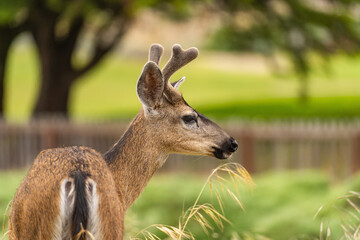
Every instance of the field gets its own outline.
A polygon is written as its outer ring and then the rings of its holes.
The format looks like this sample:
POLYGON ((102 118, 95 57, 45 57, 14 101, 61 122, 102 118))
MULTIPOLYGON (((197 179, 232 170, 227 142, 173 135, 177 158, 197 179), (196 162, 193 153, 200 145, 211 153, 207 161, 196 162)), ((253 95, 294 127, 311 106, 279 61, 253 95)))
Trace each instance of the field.
MULTIPOLYGON (((323 238, 325 240, 327 225, 331 230, 331 239, 339 239, 343 234, 340 225, 345 221, 343 213, 352 209, 347 206, 344 200, 339 200, 338 197, 347 194, 349 190, 360 191, 360 176, 355 177, 350 181, 339 184, 333 183, 319 172, 289 172, 287 173, 270 173, 254 177, 255 187, 251 187, 246 184, 240 184, 240 199, 243 205, 244 211, 229 197, 222 192, 224 212, 231 224, 224 222, 224 230, 222 231, 213 223, 214 231, 206 235, 195 222, 191 222, 189 229, 194 233, 197 239, 274 239, 278 240, 293 239, 320 239, 320 224, 324 225, 323 238), (323 210, 314 218, 320 206, 324 206, 323 210)), ((207 176, 180 174, 159 174, 153 178, 141 196, 129 210, 126 219, 126 232, 128 237, 133 237, 141 230, 153 224, 168 224, 176 227, 183 211, 193 204, 207 176)), ((13 195, 25 172, 26 171, 14 171, 12 172, 0 172, 0 214, 2 215, 13 195)), ((209 188, 206 189, 199 203, 212 203, 219 208, 209 188)), ((149 229, 164 239, 160 232, 149 229)), ((353 201, 358 204, 358 200, 353 201)), ((1 224, 4 219, 0 219, 1 224)))
MULTIPOLYGON (((190 104, 201 112, 219 118, 261 118, 265 119, 274 118, 338 118, 347 119, 360 116, 360 90, 359 86, 360 72, 360 58, 347 58, 339 55, 331 62, 332 74, 328 74, 323 71, 320 64, 311 75, 310 84, 310 100, 306 105, 298 103, 297 94, 299 84, 295 77, 290 74, 280 77, 275 76, 265 69, 260 58, 245 57, 222 54, 218 57, 216 53, 202 52, 196 61, 175 74, 173 81, 184 75, 188 78, 181 88, 185 98, 190 104)), ((125 57, 121 55, 113 55, 109 57, 99 66, 76 83, 71 94, 71 116, 76 119, 125 119, 132 118, 141 106, 135 94, 136 81, 146 60, 146 53, 140 57, 125 57)), ((12 48, 8 70, 9 78, 6 84, 6 117, 11 120, 22 121, 28 118, 36 97, 39 74, 36 53, 28 46, 12 48)))
MULTIPOLYGON (((172 79, 177 79, 184 75, 188 78, 181 88, 185 98, 193 107, 206 114, 218 119, 258 118, 262 119, 293 118, 323 118, 350 119, 360 117, 360 58, 349 59, 338 54, 332 62, 332 72, 330 76, 322 71, 319 64, 311 75, 309 102, 305 105, 300 104, 297 99, 298 83, 293 75, 289 74, 278 78, 262 67, 258 67, 252 57, 245 58, 238 56, 205 52, 201 52, 200 58, 176 74, 172 79)), ((355 210, 337 197, 346 195, 349 190, 360 192, 360 175, 341 183, 334 183, 319 172, 278 172, 255 176, 254 181, 256 186, 252 188, 243 183, 240 188, 240 200, 243 205, 244 210, 224 193, 224 213, 230 223, 225 223, 223 232, 212 222, 214 229, 208 236, 194 221, 190 225, 190 229, 198 239, 274 239, 278 240, 293 239, 326 239, 319 236, 327 231, 325 227, 330 226, 332 239, 338 239, 344 235, 340 225, 347 226, 344 222, 344 212, 355 210), (314 218, 320 206, 324 206, 323 210, 314 218), (325 230, 319 231, 322 222, 325 230)), ((102 119, 128 119, 133 117, 140 107, 135 91, 136 81, 146 60, 145 52, 141 57, 113 55, 108 58, 99 66, 76 83, 71 94, 71 116, 77 120, 102 119)), ((186 209, 193 204, 207 176, 178 173, 176 174, 158 174, 151 181, 141 196, 128 212, 126 222, 126 235, 134 237, 142 229, 156 223, 177 226, 180 217, 186 209)), ((8 70, 9 78, 6 84, 6 118, 12 121, 23 121, 29 118, 37 93, 39 71, 35 51, 27 46, 12 48, 8 70)), ((0 172, 0 214, 2 215, 26 171, 0 172)), ((219 209, 216 198, 208 188, 199 201, 212 203, 219 209)), ((156 234, 163 238, 160 232, 155 230, 156 234)), ((0 218, 1 226, 5 222, 0 218)))

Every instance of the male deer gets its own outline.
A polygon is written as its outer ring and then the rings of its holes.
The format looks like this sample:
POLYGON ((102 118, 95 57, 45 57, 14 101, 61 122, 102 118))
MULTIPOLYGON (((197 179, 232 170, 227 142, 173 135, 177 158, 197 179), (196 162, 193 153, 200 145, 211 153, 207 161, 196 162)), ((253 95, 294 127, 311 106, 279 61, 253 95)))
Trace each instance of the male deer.
POLYGON ((184 78, 172 84, 168 81, 173 73, 197 57, 199 51, 195 48, 191 48, 185 51, 178 45, 174 45, 171 58, 161 71, 158 64, 164 48, 156 44, 151 46, 149 54, 149 60, 145 65, 137 83, 137 95, 142 104, 142 108, 118 142, 103 156, 91 148, 83 147, 69 147, 45 150, 38 155, 27 175, 18 189, 12 204, 9 223, 9 240, 22 239, 52 240, 86 239, 86 235, 82 229, 88 230, 96 239, 113 240, 123 238, 124 214, 129 207, 140 194, 154 173, 165 161, 170 153, 214 156, 220 159, 228 158, 238 147, 237 142, 214 123, 196 111, 187 104, 177 89, 184 78))

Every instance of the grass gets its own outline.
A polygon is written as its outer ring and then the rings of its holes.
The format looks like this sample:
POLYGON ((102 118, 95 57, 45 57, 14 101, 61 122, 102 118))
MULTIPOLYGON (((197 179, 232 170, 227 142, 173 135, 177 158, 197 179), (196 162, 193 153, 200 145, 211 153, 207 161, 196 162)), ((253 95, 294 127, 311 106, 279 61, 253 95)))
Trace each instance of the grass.
MULTIPOLYGON (((264 174, 254 177, 255 187, 250 187, 246 184, 240 185, 237 190, 228 185, 232 192, 239 191, 239 199, 244 207, 244 211, 229 194, 222 193, 222 202, 223 214, 231 224, 224 221, 222 229, 209 220, 213 228, 208 235, 204 232, 199 224, 194 221, 188 223, 187 229, 191 231, 196 239, 274 239, 278 240, 301 239, 326 239, 327 228, 331 229, 331 239, 339 239, 344 236, 343 226, 350 226, 345 220, 343 214, 355 209, 344 198, 340 199, 337 197, 346 195, 350 189, 358 193, 360 189, 360 175, 356 176, 349 180, 338 184, 333 183, 325 176, 318 172, 309 171, 305 172, 288 171, 264 174), (321 225, 323 229, 320 236, 321 225), (317 212, 321 206, 321 211, 317 212)), ((179 216, 183 216, 185 210, 193 205, 206 179, 204 176, 185 174, 159 174, 152 179, 140 197, 128 211, 126 219, 126 229, 127 237, 133 237, 142 230, 154 224, 160 224, 170 226, 179 226, 179 216)), ((25 172, 0 172, 0 187, 7 186, 1 190, 0 213, 2 214, 25 172)), ((212 186, 204 189, 197 205, 211 203, 216 209, 221 209, 215 194, 215 184, 213 181, 212 186)), ((165 239, 167 235, 160 230, 151 230, 154 234, 158 235, 161 239, 165 239)), ((355 206, 360 206, 358 195, 351 198, 355 206)), ((360 214, 355 211, 357 218, 360 214)), ((352 230, 348 227, 348 231, 352 230)))
MULTIPOLYGON (((311 98, 307 105, 299 104, 297 99, 298 83, 294 77, 290 75, 279 78, 266 71, 255 68, 248 70, 241 66, 241 61, 228 67, 226 55, 215 61, 212 53, 202 53, 196 61, 174 75, 173 79, 177 79, 184 75, 187 76, 187 80, 181 88, 184 96, 191 105, 200 111, 218 118, 241 118, 245 117, 270 118, 314 117, 319 118, 351 118, 360 116, 360 90, 359 86, 360 70, 360 58, 348 58, 338 55, 332 62, 333 68, 331 78, 319 69, 313 72, 311 77, 310 92, 311 98)), ((146 58, 145 53, 142 59, 113 55, 109 57, 91 72, 76 83, 71 94, 71 115, 77 119, 109 119, 130 118, 134 116, 140 107, 135 91, 136 82, 146 58)), ((39 74, 36 54, 32 48, 15 44, 10 53, 10 59, 7 71, 9 76, 6 86, 6 117, 11 120, 23 120, 29 117, 32 108, 35 102, 39 84, 38 79, 39 74)), ((261 64, 250 57, 249 61, 253 61, 252 65, 261 64)))
MULTIPOLYGON (((216 228, 209 236, 199 229, 192 225, 196 239, 275 239, 279 240, 286 239, 318 239, 320 235, 320 226, 330 227, 332 239, 340 239, 344 234, 342 227, 342 219, 343 213, 333 206, 345 206, 344 201, 338 199, 339 196, 343 196, 351 189, 360 189, 360 176, 354 178, 350 181, 339 184, 332 183, 325 176, 318 172, 292 172, 270 173, 257 176, 254 180, 256 188, 249 188, 245 186, 240 187, 240 200, 245 209, 243 210, 229 198, 224 197, 224 215, 232 224, 224 223, 224 229, 216 228), (321 206, 322 210, 315 216, 321 206)), ((202 181, 197 176, 167 175, 156 176, 131 209, 128 216, 136 225, 135 229, 141 229, 151 222, 161 223, 176 226, 178 219, 182 212, 183 206, 189 206, 202 187, 197 184, 202 181)), ((201 201, 206 202, 214 202, 214 197, 209 189, 203 193, 201 201)), ((358 207, 360 201, 355 201, 358 207)))
POLYGON ((220 119, 236 118, 240 116, 244 116, 248 118, 271 119, 317 118, 326 119, 332 119, 336 118, 343 119, 352 119, 360 117, 358 110, 360 107, 360 96, 343 96, 339 97, 315 97, 309 100, 309 103, 305 105, 297 103, 297 99, 291 98, 286 98, 260 99, 248 102, 242 101, 236 101, 210 106, 203 106, 202 113, 220 119))
POLYGON ((191 222, 197 224, 205 234, 209 236, 211 232, 215 231, 214 225, 223 232, 224 226, 224 222, 230 224, 229 220, 224 216, 223 196, 230 196, 242 209, 243 207, 239 199, 239 193, 238 188, 242 182, 252 185, 253 183, 250 176, 246 170, 236 163, 226 163, 218 167, 210 174, 193 204, 185 211, 183 211, 179 219, 178 227, 169 225, 159 224, 152 225, 148 227, 136 234, 134 240, 139 239, 143 239, 139 236, 145 237, 145 240, 160 239, 164 239, 164 237, 159 237, 159 235, 149 231, 152 229, 159 231, 171 239, 185 239, 194 240, 197 238, 189 228, 191 222), (201 198, 207 187, 208 187, 211 193, 212 197, 216 196, 216 202, 218 206, 216 207, 213 202, 209 202, 201 203, 201 198))
POLYGON ((2 233, 6 232, 7 228, 5 224, 5 215, 8 214, 4 211, 8 210, 8 206, 10 202, 13 198, 17 188, 20 184, 22 180, 26 173, 27 172, 23 170, 21 171, 17 170, 19 171, 0 171, 0 236, 2 236, 2 233))

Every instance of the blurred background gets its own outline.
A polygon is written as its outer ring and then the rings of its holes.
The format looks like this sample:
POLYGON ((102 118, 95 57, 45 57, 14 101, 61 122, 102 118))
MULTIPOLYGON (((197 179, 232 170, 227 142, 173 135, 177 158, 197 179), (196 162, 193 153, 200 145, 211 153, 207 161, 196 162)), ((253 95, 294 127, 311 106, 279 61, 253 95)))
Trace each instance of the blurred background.
MULTIPOLYGON (((103 153, 116 142, 141 107, 136 95, 136 82, 147 59, 147 53, 151 43, 161 43, 165 49, 162 66, 170 56, 172 44, 179 43, 185 48, 196 46, 200 51, 199 58, 173 75, 173 81, 185 75, 187 80, 180 89, 189 104, 221 125, 239 142, 239 150, 231 160, 240 163, 252 174, 257 187, 250 189, 244 185, 239 192, 245 211, 225 199, 224 210, 231 224, 226 224, 223 231, 215 227, 208 235, 193 224, 196 239, 330 239, 325 237, 330 230, 332 239, 359 239, 345 237, 355 233, 359 226, 357 202, 335 200, 340 196, 360 191, 360 108, 360 4, 355 0, 171 0, 72 0, 0 0, 0 211, 2 215, 31 163, 42 149, 74 145, 89 146, 103 153), (343 212, 352 211, 353 220, 344 224, 343 212), (324 209, 314 218, 321 205, 324 209)), ((156 223, 176 225, 183 210, 193 203, 207 175, 222 162, 212 158, 172 155, 130 210, 127 217, 127 234, 132 237, 141 229, 156 223)), ((204 201, 212 201, 211 192, 205 192, 204 201)))

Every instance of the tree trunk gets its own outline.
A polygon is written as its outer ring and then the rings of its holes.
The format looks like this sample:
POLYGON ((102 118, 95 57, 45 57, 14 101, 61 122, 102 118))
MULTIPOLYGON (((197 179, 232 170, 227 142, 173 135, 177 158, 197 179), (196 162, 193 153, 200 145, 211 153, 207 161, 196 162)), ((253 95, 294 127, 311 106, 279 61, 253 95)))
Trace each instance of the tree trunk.
POLYGON ((2 118, 4 114, 4 107, 5 103, 4 99, 5 79, 6 63, 8 52, 8 51, 10 44, 9 44, 4 40, 6 39, 1 38, 0 41, 0 118, 2 118))
POLYGON ((77 36, 80 29, 70 37, 65 39, 57 39, 55 35, 55 29, 58 18, 58 14, 48 11, 39 11, 32 19, 33 28, 32 26, 31 31, 34 38, 37 48, 40 60, 41 74, 41 82, 37 102, 36 102, 33 114, 34 117, 40 117, 47 114, 58 114, 65 117, 68 117, 68 104, 70 92, 72 84, 76 78, 71 63, 72 52, 73 52, 77 36))
MULTIPOLYGON (((41 84, 37 101, 33 114, 34 117, 40 117, 45 114, 51 114, 56 113, 68 117, 69 97, 72 85, 79 77, 87 72, 95 66, 115 45, 117 40, 121 38, 126 30, 128 20, 125 14, 121 23, 112 39, 106 46, 102 46, 101 41, 95 41, 94 54, 87 64, 80 69, 75 69, 72 65, 72 57, 79 34, 84 25, 84 17, 81 15, 72 20, 66 36, 56 36, 55 29, 61 14, 48 9, 44 6, 40 6, 31 10, 30 23, 30 30, 36 43, 41 65, 41 84)), ((114 16, 113 22, 120 22, 114 16)), ((98 34, 102 35, 100 29, 98 34)))
POLYGON ((68 102, 71 86, 73 80, 69 73, 65 70, 61 72, 62 66, 57 69, 44 69, 43 72, 47 72, 41 76, 41 85, 39 95, 34 111, 34 117, 39 117, 46 114, 58 114, 67 118, 68 114, 68 102))
POLYGON ((44 42, 48 40, 44 36, 43 39, 37 40, 41 42, 38 46, 41 68, 41 83, 38 97, 34 111, 34 116, 39 117, 45 114, 58 114, 67 117, 68 115, 68 102, 71 86, 75 78, 71 65, 71 61, 67 55, 67 50, 65 46, 62 46, 53 41, 44 42))

